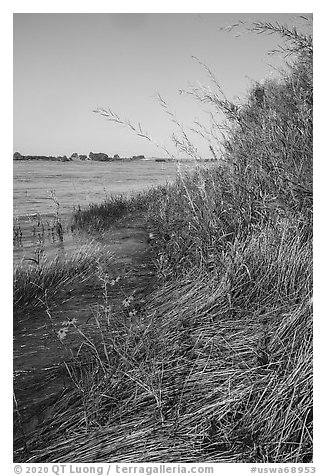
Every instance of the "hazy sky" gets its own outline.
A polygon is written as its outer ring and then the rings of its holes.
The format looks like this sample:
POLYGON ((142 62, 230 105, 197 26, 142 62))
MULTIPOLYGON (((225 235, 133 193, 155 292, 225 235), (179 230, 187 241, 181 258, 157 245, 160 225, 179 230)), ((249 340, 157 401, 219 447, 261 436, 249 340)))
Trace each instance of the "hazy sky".
MULTIPOLYGON (((158 91, 185 127, 191 126, 194 119, 207 120, 207 108, 188 97, 180 96, 178 89, 187 89, 190 84, 209 84, 207 73, 191 56, 197 57, 212 69, 228 98, 243 97, 253 81, 277 74, 274 68, 280 66, 283 61, 279 56, 268 56, 267 51, 281 43, 279 36, 247 34, 236 37, 234 33, 221 32, 219 28, 241 20, 257 20, 276 21, 290 25, 297 23, 296 14, 139 14, 58 14, 18 14, 14 15, 14 150, 24 154, 69 155, 74 152, 87 154, 91 151, 126 156, 141 154, 158 156, 163 155, 154 145, 136 136, 124 127, 113 124, 91 111, 99 107, 108 106, 124 118, 141 125, 158 142, 166 145, 173 151, 171 136, 175 127, 154 96, 158 91)), ((194 138, 204 156, 209 150, 194 138)))

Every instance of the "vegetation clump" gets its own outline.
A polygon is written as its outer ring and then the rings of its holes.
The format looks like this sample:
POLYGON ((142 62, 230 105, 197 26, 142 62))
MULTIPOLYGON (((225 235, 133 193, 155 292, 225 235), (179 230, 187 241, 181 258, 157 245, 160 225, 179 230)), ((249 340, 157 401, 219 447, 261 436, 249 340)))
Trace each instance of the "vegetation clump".
POLYGON ((71 226, 72 230, 103 231, 109 227, 114 223, 121 218, 131 214, 146 213, 153 201, 158 200, 161 195, 165 195, 167 190, 172 186, 167 184, 163 186, 152 187, 144 192, 140 192, 127 198, 123 194, 119 195, 110 195, 101 203, 90 204, 86 209, 77 208, 73 214, 71 226))
POLYGON ((19 459, 30 462, 222 462, 303 463, 312 461, 312 38, 278 25, 256 23, 253 28, 257 32, 277 32, 286 40, 286 52, 295 56, 281 78, 254 85, 245 104, 239 107, 221 95, 219 88, 213 95, 206 87, 189 91, 200 101, 211 105, 226 116, 226 135, 222 162, 207 169, 198 168, 194 174, 180 175, 175 183, 128 199, 120 197, 75 213, 75 226, 103 230, 122 214, 138 210, 146 213, 147 225, 156 239, 152 241, 159 286, 134 311, 126 325, 126 300, 121 304, 122 312, 113 312, 106 303, 99 312, 97 320, 101 342, 89 348, 89 364, 81 370, 76 361, 68 365, 75 384, 56 402, 54 415, 28 439, 28 451, 19 459))

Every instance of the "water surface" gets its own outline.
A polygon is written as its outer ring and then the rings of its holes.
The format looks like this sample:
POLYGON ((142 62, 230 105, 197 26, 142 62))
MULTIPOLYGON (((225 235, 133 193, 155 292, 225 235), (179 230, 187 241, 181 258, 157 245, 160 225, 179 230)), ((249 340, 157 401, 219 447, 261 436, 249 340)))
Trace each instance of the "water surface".
POLYGON ((36 258, 38 254, 55 250, 60 251, 72 246, 72 236, 68 232, 70 218, 75 208, 79 206, 84 208, 91 203, 100 203, 110 194, 131 194, 159 184, 163 184, 174 181, 178 171, 190 169, 194 166, 190 162, 180 165, 168 162, 156 162, 152 159, 143 161, 117 162, 105 163, 101 162, 79 161, 66 162, 18 161, 13 163, 14 189, 13 203, 14 207, 14 223, 22 232, 22 240, 15 240, 14 253, 14 262, 27 258, 36 258), (61 217, 64 229, 64 240, 62 243, 53 231, 53 226, 57 212, 61 217))
MULTIPOLYGON (((14 162, 14 215, 19 217, 28 216, 38 213, 45 215, 53 213, 54 205, 50 197, 53 190, 63 213, 71 213, 74 206, 86 207, 90 203, 97 203, 102 201, 106 195, 124 193, 129 194, 133 192, 143 190, 148 187, 174 180, 176 176, 178 164, 166 162, 161 163, 150 160, 147 161, 127 162, 111 162, 107 163, 83 161, 63 162, 28 161, 14 162)), ((191 166, 187 164, 182 166, 183 168, 191 166)))

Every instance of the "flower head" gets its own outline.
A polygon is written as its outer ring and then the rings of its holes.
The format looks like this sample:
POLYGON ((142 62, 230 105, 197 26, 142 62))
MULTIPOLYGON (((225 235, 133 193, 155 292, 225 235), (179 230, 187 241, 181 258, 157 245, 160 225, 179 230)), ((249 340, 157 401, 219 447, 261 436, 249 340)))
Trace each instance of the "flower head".
POLYGON ((134 298, 132 295, 124 299, 122 303, 124 307, 129 307, 131 303, 134 299, 134 298))
POLYGON ((128 307, 130 306, 130 303, 128 298, 127 298, 122 301, 122 305, 127 308, 128 307))
POLYGON ((121 276, 117 276, 116 278, 110 281, 110 285, 113 286, 117 283, 118 283, 118 282, 121 278, 121 276))
POLYGON ((59 330, 57 334, 60 340, 63 341, 66 336, 68 332, 68 327, 64 327, 59 330))

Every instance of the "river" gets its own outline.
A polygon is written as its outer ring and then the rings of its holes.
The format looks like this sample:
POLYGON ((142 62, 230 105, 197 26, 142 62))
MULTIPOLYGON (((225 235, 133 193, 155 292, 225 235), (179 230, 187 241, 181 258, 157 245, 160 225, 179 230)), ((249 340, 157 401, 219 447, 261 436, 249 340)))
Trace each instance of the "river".
POLYGON ((68 222, 75 208, 79 206, 84 208, 91 203, 100 203, 108 196, 112 194, 125 194, 129 195, 147 188, 175 180, 178 170, 190 170, 194 165, 188 162, 181 165, 169 162, 157 162, 153 160, 105 163, 92 161, 53 162, 41 161, 14 161, 13 166, 13 179, 14 232, 17 236, 14 240, 14 264, 30 258, 35 258, 35 253, 40 251, 50 253, 57 249, 72 246, 72 237, 68 230, 68 222), (65 231, 63 243, 50 231, 57 212, 60 214, 65 231), (40 223, 45 232, 40 236, 40 223))

